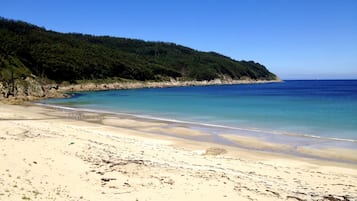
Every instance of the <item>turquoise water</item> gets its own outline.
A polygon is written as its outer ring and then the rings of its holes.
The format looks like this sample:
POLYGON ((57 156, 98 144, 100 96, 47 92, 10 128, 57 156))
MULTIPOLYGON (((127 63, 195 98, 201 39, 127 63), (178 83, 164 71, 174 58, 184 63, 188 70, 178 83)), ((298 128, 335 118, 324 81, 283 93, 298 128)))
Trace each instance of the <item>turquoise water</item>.
POLYGON ((325 138, 332 138, 357 140, 357 80, 320 80, 318 81, 286 81, 281 83, 213 86, 197 87, 187 87, 144 89, 121 90, 75 93, 73 97, 65 99, 52 99, 44 101, 44 103, 81 108, 85 108, 152 117, 191 122, 224 126, 247 130, 281 134, 312 136, 317 136, 325 138))

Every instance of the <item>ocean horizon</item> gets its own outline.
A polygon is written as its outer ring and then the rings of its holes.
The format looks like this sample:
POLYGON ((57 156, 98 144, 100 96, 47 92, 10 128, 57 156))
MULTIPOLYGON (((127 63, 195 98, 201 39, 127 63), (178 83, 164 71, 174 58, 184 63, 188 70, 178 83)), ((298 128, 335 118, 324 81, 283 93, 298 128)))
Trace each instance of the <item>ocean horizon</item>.
MULTIPOLYGON (((357 148, 357 80, 287 80, 280 83, 256 84, 225 85, 160 88, 132 89, 73 93, 70 98, 60 99, 50 99, 41 101, 41 103, 63 107, 132 115, 139 117, 189 124, 213 134, 224 132, 249 136, 258 136, 266 140, 281 143, 295 143, 295 141, 301 141, 302 137, 332 140, 346 142, 353 142, 348 147, 357 148)), ((310 140, 302 140, 306 143, 310 140)))

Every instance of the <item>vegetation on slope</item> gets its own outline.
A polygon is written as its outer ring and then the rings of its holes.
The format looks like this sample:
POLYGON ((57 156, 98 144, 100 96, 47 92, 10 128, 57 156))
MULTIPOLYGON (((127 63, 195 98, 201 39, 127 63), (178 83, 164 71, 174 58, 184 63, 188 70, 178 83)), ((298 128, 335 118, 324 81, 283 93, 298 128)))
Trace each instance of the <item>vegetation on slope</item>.
POLYGON ((250 61, 237 61, 214 52, 202 52, 172 43, 156 42, 148 42, 141 40, 103 36, 97 36, 69 33, 65 34, 47 30, 25 22, 0 18, 0 81, 10 83, 14 80, 34 75, 41 78, 58 82, 68 81, 74 83, 79 80, 92 80, 97 79, 120 78, 135 80, 151 80, 162 81, 171 78, 183 80, 211 80, 217 78, 224 78, 241 79, 245 78, 270 80, 277 79, 275 75, 269 72, 263 65, 250 61))

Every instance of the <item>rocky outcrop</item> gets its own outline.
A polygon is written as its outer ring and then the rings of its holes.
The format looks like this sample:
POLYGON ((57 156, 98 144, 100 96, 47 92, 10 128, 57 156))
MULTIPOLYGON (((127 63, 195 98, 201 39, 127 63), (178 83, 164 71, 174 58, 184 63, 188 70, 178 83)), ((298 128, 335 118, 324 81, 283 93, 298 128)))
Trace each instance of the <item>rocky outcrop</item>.
POLYGON ((65 92, 69 92, 92 91, 106 90, 121 89, 126 89, 147 88, 164 88, 168 87, 191 86, 197 86, 220 85, 244 84, 246 84, 272 83, 273 82, 281 82, 281 79, 273 80, 252 80, 248 79, 242 80, 222 79, 218 79, 207 81, 208 80, 202 81, 178 81, 174 79, 169 80, 171 81, 163 81, 159 82, 151 81, 144 82, 136 81, 116 82, 110 83, 102 83, 98 84, 94 83, 74 84, 65 86, 59 86, 58 91, 65 92))
POLYGON ((60 97, 64 97, 63 93, 58 91, 58 85, 44 85, 35 79, 30 77, 26 77, 25 79, 17 79, 12 82, 8 82, 0 81, 0 101, 5 103, 16 104, 20 104, 26 101, 30 101, 47 98, 60 97))
POLYGON ((205 86, 212 85, 253 84, 279 82, 282 80, 254 80, 246 79, 242 80, 222 79, 217 79, 209 81, 180 81, 173 79, 169 81, 164 81, 160 82, 150 81, 143 82, 139 81, 129 81, 106 83, 93 83, 91 82, 80 84, 61 85, 55 84, 42 84, 34 78, 28 77, 22 80, 16 80, 12 83, 0 82, 0 101, 3 102, 13 104, 20 104, 26 101, 30 101, 49 98, 58 98, 69 97, 66 93, 70 92, 91 91, 122 89, 151 88, 179 87, 180 86, 205 86))

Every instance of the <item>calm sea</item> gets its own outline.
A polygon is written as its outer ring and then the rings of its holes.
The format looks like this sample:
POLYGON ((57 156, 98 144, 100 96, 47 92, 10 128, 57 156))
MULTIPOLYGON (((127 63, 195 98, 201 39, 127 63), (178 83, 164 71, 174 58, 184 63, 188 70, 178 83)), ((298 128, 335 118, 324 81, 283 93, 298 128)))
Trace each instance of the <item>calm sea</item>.
POLYGON ((131 114, 166 119, 205 124, 217 125, 246 130, 293 135, 316 136, 324 138, 332 138, 357 140, 357 80, 305 80, 303 81, 286 81, 281 83, 213 86, 197 87, 187 87, 144 89, 120 90, 76 93, 73 97, 66 99, 52 99, 44 101, 44 103, 80 108, 84 108, 131 114))

